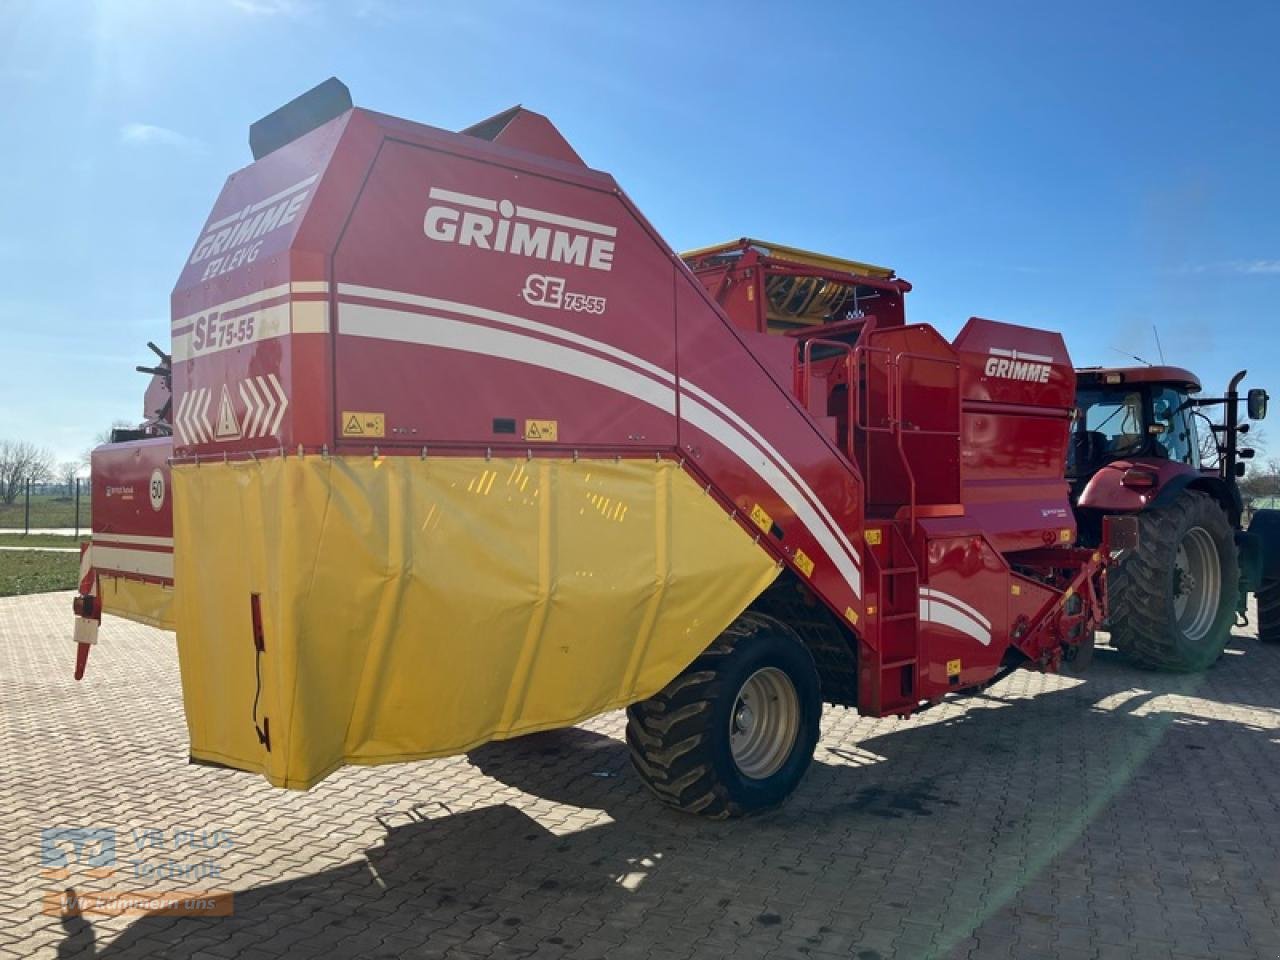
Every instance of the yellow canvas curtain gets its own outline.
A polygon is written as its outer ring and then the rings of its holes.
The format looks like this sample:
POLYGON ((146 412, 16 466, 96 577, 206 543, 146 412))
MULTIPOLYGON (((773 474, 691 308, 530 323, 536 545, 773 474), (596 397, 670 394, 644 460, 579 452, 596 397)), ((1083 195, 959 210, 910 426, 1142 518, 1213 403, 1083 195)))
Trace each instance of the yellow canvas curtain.
POLYGON ((165 630, 174 630, 173 607, 174 587, 107 574, 101 574, 99 580, 100 595, 104 612, 165 630))
POLYGON ((777 566, 682 469, 670 461, 483 460, 479 458, 315 457, 173 467, 177 636, 193 757, 262 773, 276 786, 307 789, 343 763, 379 763, 453 754, 488 741, 564 725, 651 696, 686 666, 777 574, 777 566), (258 594, 265 651, 255 651, 251 597, 258 594), (270 750, 260 743, 254 725, 269 726, 270 750))

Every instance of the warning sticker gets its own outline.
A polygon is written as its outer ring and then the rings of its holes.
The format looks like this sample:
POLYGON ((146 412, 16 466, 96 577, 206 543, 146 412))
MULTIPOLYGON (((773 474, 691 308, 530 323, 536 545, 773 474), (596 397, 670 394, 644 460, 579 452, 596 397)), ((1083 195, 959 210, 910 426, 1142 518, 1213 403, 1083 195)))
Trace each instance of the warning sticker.
POLYGON ((529 419, 525 421, 524 440, 529 441, 555 442, 558 438, 558 420, 549 420, 529 419))
POLYGON ((946 666, 947 677, 955 677, 960 675, 962 667, 962 661, 957 659, 947 661, 946 666))
POLYGON ((378 412, 341 411, 341 435, 345 438, 381 438, 385 436, 385 414, 378 412))
POLYGON ((756 526, 760 528, 762 532, 768 533, 772 526, 772 521, 771 517, 759 504, 755 504, 751 509, 750 514, 751 519, 756 526))
POLYGON ((806 577, 811 576, 814 569, 814 561, 801 549, 796 549, 794 556, 794 561, 796 565, 806 577))
POLYGON ((218 410, 215 432, 215 440, 220 441, 226 441, 238 439, 241 435, 241 429, 231 399, 228 387, 224 384, 221 389, 221 395, 218 410))

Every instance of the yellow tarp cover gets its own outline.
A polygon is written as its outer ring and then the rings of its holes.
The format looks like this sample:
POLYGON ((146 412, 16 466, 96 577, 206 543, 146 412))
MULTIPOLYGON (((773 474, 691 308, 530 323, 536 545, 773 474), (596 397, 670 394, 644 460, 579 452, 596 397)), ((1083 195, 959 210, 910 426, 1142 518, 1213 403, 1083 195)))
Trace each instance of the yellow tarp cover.
POLYGON ((104 612, 166 630, 175 630, 173 607, 174 587, 100 573, 100 594, 104 612))
POLYGON ((776 565, 677 464, 667 461, 499 460, 401 457, 373 458, 316 457, 174 466, 176 621, 183 689, 193 758, 264 773, 274 785, 306 789, 344 763, 378 763, 454 754, 484 742, 560 726, 651 696, 677 674, 776 576, 776 565), (265 650, 255 664, 250 595, 260 594, 265 650), (253 721, 256 692, 258 725, 269 719, 270 751, 260 744, 253 721))

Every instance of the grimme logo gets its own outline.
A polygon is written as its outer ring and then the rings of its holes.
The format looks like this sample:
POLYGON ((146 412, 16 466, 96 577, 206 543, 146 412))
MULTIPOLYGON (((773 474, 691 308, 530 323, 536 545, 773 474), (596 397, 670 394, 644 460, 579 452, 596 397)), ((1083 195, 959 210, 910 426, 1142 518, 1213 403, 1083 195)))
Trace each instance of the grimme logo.
POLYGON ((229 272, 256 259, 263 236, 294 221, 309 192, 309 188, 319 175, 312 176, 207 226, 190 260, 191 266, 210 260, 202 276, 203 280, 229 272))
POLYGON ((616 234, 616 227, 522 206, 505 199, 499 201, 432 187, 428 196, 438 203, 428 207, 424 219, 424 234, 433 240, 599 270, 610 271, 612 267, 616 234))
POLYGON ((1053 358, 1019 351, 992 347, 988 351, 990 355, 986 362, 984 370, 986 375, 1004 379, 1033 382, 1043 384, 1048 382, 1051 373, 1053 358))

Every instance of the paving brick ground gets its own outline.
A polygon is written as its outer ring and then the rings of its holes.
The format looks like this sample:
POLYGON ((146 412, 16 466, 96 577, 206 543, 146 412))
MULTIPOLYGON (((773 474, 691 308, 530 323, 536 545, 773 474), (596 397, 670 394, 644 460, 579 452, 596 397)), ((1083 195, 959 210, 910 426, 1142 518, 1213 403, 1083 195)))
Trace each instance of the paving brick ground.
POLYGON ((1280 647, 1263 646, 1242 630, 1219 665, 1203 676, 1180 677, 1139 672, 1103 649, 1084 679, 1017 673, 982 696, 952 702, 907 721, 872 721, 829 710, 814 767, 792 802, 776 815, 717 825, 667 812, 649 798, 628 766, 619 713, 577 728, 487 747, 451 760, 344 770, 305 795, 274 790, 254 776, 188 765, 173 638, 157 631, 109 620, 84 684, 70 680, 68 594, 0 600, 0 956, 198 957, 207 960, 325 957, 754 958, 1235 958, 1280 956, 1280 647), (78 891, 208 889, 235 890, 232 917, 153 916, 61 918, 40 913, 41 896, 69 887, 78 891), (62 827, 114 828, 118 870, 112 877, 89 877, 80 864, 56 880, 41 873, 41 830, 62 827), (182 881, 132 875, 165 864, 219 875, 182 881), (231 846, 173 848, 179 831, 195 831, 209 843, 229 834, 231 846), (165 847, 138 847, 151 828, 163 832, 165 847))

